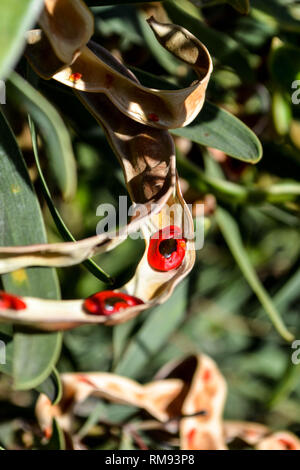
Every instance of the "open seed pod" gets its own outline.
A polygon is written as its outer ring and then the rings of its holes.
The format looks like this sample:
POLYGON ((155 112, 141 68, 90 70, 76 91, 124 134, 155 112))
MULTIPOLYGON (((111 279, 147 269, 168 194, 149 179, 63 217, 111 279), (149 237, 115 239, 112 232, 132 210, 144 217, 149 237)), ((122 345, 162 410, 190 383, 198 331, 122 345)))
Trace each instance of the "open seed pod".
POLYGON ((268 427, 261 424, 257 423, 238 421, 225 421, 224 424, 225 438, 228 445, 237 439, 241 441, 250 446, 254 446, 258 444, 269 432, 268 427))
POLYGON ((32 65, 45 79, 49 78, 60 69, 72 63, 79 56, 82 49, 87 43, 93 34, 94 28, 94 21, 93 16, 85 3, 81 0, 44 0, 44 7, 39 20, 43 33, 36 31, 28 37, 29 49, 34 51, 34 54, 29 54, 32 58, 32 65), (46 53, 47 61, 45 61, 45 55, 46 53), (64 20, 68 17, 68 21, 64 20))
POLYGON ((151 214, 157 214, 175 192, 176 169, 175 164, 175 150, 173 140, 167 132, 140 125, 120 113, 108 100, 105 95, 95 94, 88 109, 96 116, 99 123, 103 126, 107 137, 122 167, 127 188, 133 202, 137 207, 129 224, 116 230, 116 233, 103 233, 80 241, 15 247, 0 247, 0 275, 18 269, 31 266, 43 266, 62 267, 77 264, 97 254, 110 250, 126 239, 128 235, 137 231, 151 214))
POLYGON ((271 431, 268 427, 257 423, 233 421, 225 421, 224 425, 226 441, 229 445, 237 439, 240 441, 239 447, 243 441, 246 446, 250 447, 256 450, 300 450, 300 440, 292 433, 285 431, 280 431, 273 433, 271 431))
POLYGON ((155 376, 153 382, 142 385, 130 379, 110 373, 93 372, 87 373, 66 373, 61 375, 63 387, 63 395, 61 401, 56 405, 52 405, 49 399, 42 393, 39 397, 36 404, 36 416, 45 436, 50 437, 52 430, 52 419, 56 418, 64 431, 68 433, 71 441, 75 438, 76 444, 80 445, 73 433, 73 422, 77 404, 83 402, 88 396, 95 396, 113 402, 131 405, 145 410, 156 420, 139 422, 139 430, 164 430, 173 436, 179 433, 180 442, 172 436, 171 441, 179 445, 182 450, 227 450, 227 444, 238 438, 245 443, 245 447, 250 446, 255 449, 299 450, 299 439, 291 433, 283 431, 272 434, 266 426, 257 423, 228 421, 223 422, 222 418, 226 392, 226 384, 224 379, 213 360, 204 354, 196 356, 190 356, 182 360, 166 364, 155 376))
MULTIPOLYGON (((29 325, 48 330, 66 329, 89 323, 103 323, 112 325, 124 322, 137 315, 143 310, 163 302, 169 298, 178 282, 192 269, 195 257, 193 242, 193 223, 190 213, 183 200, 178 185, 177 194, 169 198, 169 203, 164 206, 159 214, 150 216, 143 227, 143 232, 146 243, 146 250, 133 278, 123 288, 113 291, 105 291, 105 300, 102 293, 85 300, 60 301, 54 300, 46 300, 28 297, 19 299, 23 304, 22 308, 15 308, 13 302, 0 304, 0 320, 9 322, 29 325), (184 244, 183 258, 179 258, 180 265, 175 258, 176 266, 170 266, 167 271, 159 271, 149 265, 149 250, 151 246, 151 237, 164 228, 163 224, 168 212, 169 204, 173 205, 175 201, 175 211, 172 216, 177 223, 176 227, 180 228, 181 238, 174 240, 178 247, 180 242, 184 244)), ((173 254, 177 255, 178 248, 171 246, 171 260, 173 254)), ((168 259, 169 253, 165 253, 160 257, 168 259)), ((172 234, 162 241, 173 239, 172 234)), ((5 298, 5 293, 0 294, 0 300, 5 298)), ((158 243, 162 242, 158 238, 158 243)))
POLYGON ((40 76, 46 79, 50 79, 57 72, 73 62, 80 55, 82 48, 86 46, 94 31, 94 21, 93 16, 85 3, 81 0, 45 0, 43 10, 39 20, 42 30, 34 30, 29 32, 27 36, 27 44, 26 55, 32 66, 40 76), (68 19, 67 23, 65 20, 66 16, 68 19))
MULTIPOLYGON (((193 418, 182 418, 187 401, 190 402, 190 394, 194 395, 194 384, 202 380, 199 374, 199 367, 210 367, 215 363, 206 356, 192 356, 176 364, 172 363, 168 364, 159 372, 161 378, 156 377, 154 381, 147 384, 141 385, 133 380, 110 373, 93 372, 89 373, 70 373, 60 374, 63 386, 63 395, 59 404, 51 405, 50 401, 44 394, 40 395, 36 405, 36 415, 43 431, 51 429, 53 416, 57 419, 64 430, 70 433, 72 425, 72 416, 76 404, 83 401, 90 395, 106 399, 113 402, 132 405, 143 409, 161 423, 167 423, 176 419, 178 431, 178 422, 193 418)), ((196 406, 194 412, 204 412, 209 410, 196 406)), ((205 416, 200 418, 206 421, 205 416)), ((210 405, 206 400, 205 405, 210 405)), ((222 383, 218 384, 223 387, 222 383)))
POLYGON ((269 435, 261 440, 256 446, 256 450, 300 450, 300 439, 293 434, 289 432, 283 431, 279 431, 269 435))
POLYGON ((62 399, 58 405, 52 405, 47 396, 43 394, 40 395, 36 404, 36 415, 40 425, 45 434, 51 435, 52 419, 56 418, 65 432, 72 432, 72 415, 76 404, 84 401, 87 397, 92 396, 98 397, 113 402, 135 406, 145 410, 159 421, 166 422, 169 418, 167 410, 174 397, 180 394, 183 384, 181 380, 172 379, 152 382, 148 384, 142 385, 128 378, 109 373, 93 372, 95 373, 66 373, 61 375, 63 387, 63 395, 62 399))
MULTIPOLYGON (((26 324, 49 330, 64 329, 87 323, 103 323, 112 325, 126 321, 135 316, 145 309, 163 302, 170 296, 174 288, 191 270, 195 259, 193 239, 193 223, 191 215, 182 197, 178 182, 175 186, 175 154, 173 141, 168 132, 143 125, 123 115, 103 93, 95 93, 77 92, 80 99, 105 130, 108 139, 122 166, 129 194, 141 213, 140 218, 134 218, 130 224, 113 239, 107 234, 73 243, 64 243, 52 245, 39 245, 28 247, 13 247, 0 249, 0 272, 11 270, 32 265, 49 266, 63 266, 77 263, 95 254, 112 248, 123 240, 124 231, 141 228, 146 244, 145 253, 131 281, 120 289, 112 292, 110 296, 101 293, 85 301, 55 301, 23 298, 26 308, 17 312, 9 308, 0 309, 0 320, 26 324), (154 239, 162 230, 174 227, 176 232, 165 236, 155 244, 156 252, 149 255, 149 250, 153 249, 154 239), (157 259, 164 264, 164 269, 157 265, 157 259), (160 244, 164 249, 163 254, 159 250, 160 244)), ((121 64, 111 56, 111 64, 124 76, 130 76, 132 81, 138 84, 138 80, 121 64)), ((94 49, 98 52, 103 49, 94 45, 94 49)))
MULTIPOLYGON (((135 132, 124 134, 124 143, 118 136, 122 135, 119 128, 114 131, 106 124, 113 147, 118 149, 118 155, 123 164, 129 190, 132 197, 144 202, 140 207, 147 207, 143 222, 143 232, 146 243, 146 250, 133 279, 116 293, 120 291, 131 296, 137 297, 143 302, 109 315, 91 314, 84 300, 70 301, 55 301, 30 298, 23 298, 25 308, 17 310, 8 307, 0 309, 0 317, 2 321, 26 324, 48 330, 69 328, 86 323, 100 323, 113 324, 123 322, 136 315, 141 311, 164 301, 170 296, 175 286, 191 269, 194 263, 193 230, 193 221, 181 195, 179 185, 173 186, 175 172, 173 143, 167 132, 149 128, 143 126, 128 119, 129 124, 133 124, 135 132), (162 229, 166 220, 173 222, 181 229, 184 242, 184 256, 180 264, 162 272, 149 266, 148 255, 151 237, 162 229), (158 206, 151 214, 151 203, 155 201, 158 196, 158 206), (175 202, 175 213, 171 212, 169 219, 168 210, 175 202), (137 126, 142 130, 142 134, 137 132, 137 126), (153 137, 157 132, 161 138, 153 137), (167 196, 167 202, 163 205, 167 196)), ((97 249, 106 249, 123 239, 111 240, 105 235, 106 242, 99 246, 99 236, 79 242, 23 247, 2 248, 0 252, 2 267, 5 271, 31 265, 58 266, 70 263, 74 264, 82 259, 82 252, 86 256, 90 256, 92 252, 90 242, 97 243, 97 249)), ((108 108, 108 116, 115 116, 110 104, 105 97, 108 108)), ((134 219, 132 223, 136 229, 140 220, 134 219)), ((117 123, 125 123, 118 118, 117 123)), ((105 109, 102 105, 102 117, 105 109)))
MULTIPOLYGON (((206 48, 198 39, 183 28, 177 25, 160 23, 151 17, 148 21, 156 37, 165 49, 185 63, 193 67, 199 79, 186 88, 178 90, 161 90, 153 89, 143 86, 121 71, 116 66, 116 59, 107 51, 99 46, 95 53, 93 43, 83 49, 76 60, 53 76, 58 81, 77 90, 94 93, 104 93, 109 99, 121 112, 140 123, 154 127, 167 129, 182 127, 190 123, 200 111, 204 103, 205 93, 212 70, 212 63, 209 53, 206 48)), ((46 63, 40 60, 39 47, 45 54, 46 42, 45 36, 40 32, 40 39, 37 32, 32 32, 28 38, 27 57, 39 75, 49 77, 54 68, 51 59, 48 71, 46 63)), ((48 55, 53 56, 50 50, 48 55)))
POLYGON ((160 379, 164 376, 168 378, 177 378, 181 377, 185 384, 185 394, 182 394, 182 401, 180 405, 180 414, 183 416, 189 416, 180 420, 179 428, 180 436, 180 447, 184 450, 221 450, 226 448, 222 418, 226 395, 226 383, 222 375, 213 360, 207 356, 202 354, 201 356, 190 356, 185 361, 165 366, 156 377, 160 379))

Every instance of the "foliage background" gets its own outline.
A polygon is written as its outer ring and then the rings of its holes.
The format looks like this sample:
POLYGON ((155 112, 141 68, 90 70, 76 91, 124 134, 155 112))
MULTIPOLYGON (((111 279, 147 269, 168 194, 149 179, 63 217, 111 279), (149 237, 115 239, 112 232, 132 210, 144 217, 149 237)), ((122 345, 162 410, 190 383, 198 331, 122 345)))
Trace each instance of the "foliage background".
MULTIPOLYGON (((179 171, 182 177, 186 201, 206 200, 207 207, 205 248, 198 252, 196 265, 189 277, 179 286, 168 302, 123 325, 113 327, 85 326, 64 333, 60 351, 60 336, 27 333, 3 324, 0 328, 1 336, 8 344, 8 365, 0 366, 5 373, 0 375, 0 444, 5 448, 44 447, 33 415, 38 386, 48 376, 55 364, 58 371, 112 371, 143 381, 151 380, 157 369, 169 360, 191 353, 205 352, 216 360, 228 383, 229 392, 225 418, 263 422, 275 429, 286 428, 300 435, 300 368, 291 364, 291 346, 275 330, 254 291, 246 264, 250 262, 280 313, 285 323, 296 338, 300 336, 299 303, 300 266, 299 207, 299 151, 300 107, 291 103, 292 82, 300 77, 300 7, 298 2, 287 0, 250 0, 250 11, 246 16, 247 1, 174 1, 163 2, 172 20, 188 29, 207 45, 214 59, 215 66, 206 98, 238 117, 257 134, 263 145, 263 158, 255 165, 243 161, 253 150, 247 141, 231 159, 223 151, 226 140, 234 147, 236 137, 240 131, 224 124, 214 116, 199 115, 200 124, 212 127, 208 150, 205 146, 205 128, 195 128, 191 139, 177 138, 179 171), (218 206, 226 209, 233 218, 222 222, 215 211, 218 206), (283 183, 287 186, 274 197, 266 195, 270 187, 283 183), (43 354, 47 355, 47 341, 54 341, 53 354, 41 365, 43 354), (248 194, 242 198, 225 185, 227 181, 234 183, 238 189, 248 194), (240 240, 235 238, 230 223, 239 230, 240 240), (212 174, 218 180, 215 185, 208 184, 212 174), (11 373, 16 382, 13 389, 11 373)), ((126 194, 122 173, 101 129, 69 92, 57 83, 38 81, 27 68, 25 59, 21 58, 17 66, 18 72, 33 84, 61 114, 70 135, 77 163, 78 185, 75 197, 69 201, 63 200, 48 152, 40 140, 40 153, 43 170, 52 193, 52 198, 64 221, 77 240, 92 235, 99 220, 95 211, 99 204, 110 202, 117 206, 118 196, 126 194)), ((87 0, 95 16, 95 40, 120 57, 133 70, 141 69, 155 76, 142 74, 143 83, 155 86, 156 77, 181 87, 193 81, 192 73, 178 64, 156 44, 143 19, 142 6, 118 1, 100 2, 87 0)), ((131 448, 136 444, 122 434, 123 424, 136 417, 136 409, 90 400, 77 410, 79 429, 89 416, 92 423, 81 433, 88 448, 131 448)), ((62 240, 45 202, 33 155, 25 105, 12 80, 8 85, 8 102, 2 109, 14 131, 39 199, 47 229, 48 241, 53 242, 62 240)), ((143 243, 129 239, 115 250, 95 259, 103 270, 114 277, 116 287, 130 278, 143 252, 143 243)), ((57 270, 62 298, 83 298, 108 286, 81 266, 57 270)), ((152 441, 146 433, 142 437, 151 448, 163 448, 164 443, 152 441)), ((18 244, 24 236, 24 228, 16 222, 12 231, 19 232, 18 244)), ((4 2, 0 12, 17 7, 13 2, 4 2)), ((33 282, 43 291, 42 271, 33 282)), ((8 203, 1 185, 0 190, 2 205, 8 203)), ((18 59, 15 47, 11 53, 11 64, 18 59)), ((12 281, 3 276, 4 288, 12 281)), ((6 138, 1 126, 1 141, 6 138)), ((46 291, 34 294, 47 297, 46 291)))

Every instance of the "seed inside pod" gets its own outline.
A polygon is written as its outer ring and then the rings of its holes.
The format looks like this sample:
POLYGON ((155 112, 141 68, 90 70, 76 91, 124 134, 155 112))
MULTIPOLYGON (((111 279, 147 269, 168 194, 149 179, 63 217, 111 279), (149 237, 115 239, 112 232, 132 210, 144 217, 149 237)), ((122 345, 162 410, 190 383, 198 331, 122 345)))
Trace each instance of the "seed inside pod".
POLYGON ((4 310, 8 309, 13 310, 21 310, 26 309, 26 305, 24 301, 20 298, 14 295, 10 294, 6 292, 0 291, 0 310, 4 310))
POLYGON ((177 268, 182 262, 184 258, 186 250, 186 243, 184 238, 182 236, 181 228, 174 226, 169 226, 155 233, 150 240, 147 259, 150 266, 154 269, 160 271, 168 271, 177 268))
POLYGON ((133 296, 124 293, 111 291, 102 291, 91 296, 85 300, 83 306, 87 313, 95 315, 104 315, 108 316, 119 312, 122 310, 138 305, 143 304, 143 301, 133 296))
POLYGON ((75 83, 82 78, 82 74, 77 72, 72 73, 69 77, 69 81, 73 82, 74 83, 75 83))

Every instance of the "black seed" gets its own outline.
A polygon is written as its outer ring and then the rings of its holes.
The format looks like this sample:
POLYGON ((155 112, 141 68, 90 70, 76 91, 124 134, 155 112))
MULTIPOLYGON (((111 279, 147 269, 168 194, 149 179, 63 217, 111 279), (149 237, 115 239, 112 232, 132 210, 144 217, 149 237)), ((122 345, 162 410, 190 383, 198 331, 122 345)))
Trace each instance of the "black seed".
POLYGON ((166 258, 170 258, 173 252, 175 252, 177 249, 177 240, 173 239, 168 239, 160 242, 159 248, 159 252, 166 258))

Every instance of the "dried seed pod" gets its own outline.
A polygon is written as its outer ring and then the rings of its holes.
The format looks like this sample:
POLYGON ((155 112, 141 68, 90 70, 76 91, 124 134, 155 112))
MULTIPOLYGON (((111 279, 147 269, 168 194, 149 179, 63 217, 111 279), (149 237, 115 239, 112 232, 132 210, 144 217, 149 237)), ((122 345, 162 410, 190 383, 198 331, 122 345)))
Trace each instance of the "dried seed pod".
POLYGON ((268 427, 264 425, 258 423, 239 421, 225 421, 224 424, 225 439, 228 444, 236 439, 243 441, 250 446, 254 446, 260 442, 264 437, 268 435, 269 431, 268 427))
POLYGON ((45 79, 50 79, 53 75, 73 62, 80 54, 83 47, 85 47, 93 33, 94 29, 94 21, 93 16, 88 8, 82 0, 45 0, 43 10, 39 20, 42 30, 32 30, 27 33, 27 47, 25 51, 26 56, 31 65, 38 74, 45 79), (68 22, 63 20, 68 17, 68 22))
MULTIPOLYGON (((51 301, 39 299, 25 298, 28 306, 26 315, 16 316, 12 310, 0 314, 1 319, 5 321, 28 324, 42 329, 51 330, 71 328, 86 323, 103 323, 111 325, 129 320, 147 308, 152 307, 167 300, 176 286, 192 269, 195 259, 193 238, 194 234, 192 217, 182 197, 176 176, 174 143, 170 135, 165 131, 142 125, 122 115, 103 94, 96 94, 77 92, 80 99, 103 127, 112 146, 122 166, 130 196, 144 214, 140 218, 135 216, 128 226, 121 229, 117 237, 112 239, 108 233, 77 242, 20 247, 1 248, 0 272, 31 265, 60 266, 76 264, 96 253, 110 249, 124 240, 124 233, 141 228, 146 244, 146 250, 133 278, 121 288, 122 292, 140 299, 143 303, 109 315, 91 315, 86 312, 82 300, 74 301, 51 301), (175 270, 162 272, 155 270, 149 265, 147 257, 149 242, 152 235, 170 224, 171 218, 171 223, 181 228, 186 244, 186 252, 181 264, 175 270), (168 214, 173 206, 175 213, 168 214)), ((130 74, 125 68, 120 66, 124 74, 130 74)))
POLYGON ((162 90, 152 89, 135 82, 129 77, 125 77, 115 64, 116 59, 109 56, 108 52, 92 43, 88 47, 84 48, 78 59, 69 66, 57 73, 53 78, 66 85, 70 86, 69 77, 72 73, 82 73, 83 79, 73 85, 78 90, 93 93, 105 93, 111 102, 125 115, 143 124, 163 129, 177 128, 188 125, 199 113, 204 103, 206 90, 212 70, 212 63, 209 53, 204 45, 194 36, 185 29, 177 25, 160 23, 151 17, 148 22, 160 44, 178 59, 193 67, 199 78, 187 88, 176 90, 162 90), (107 73, 112 79, 107 87, 107 73))
POLYGON ((141 425, 141 429, 161 429, 173 434, 180 433, 180 446, 182 450, 217 450, 227 449, 226 443, 238 438, 256 449, 271 450, 300 450, 300 440, 292 433, 281 431, 271 434, 269 429, 265 426, 257 423, 230 421, 223 422, 222 418, 226 393, 226 384, 224 379, 213 360, 203 354, 168 363, 157 373, 152 382, 142 385, 130 379, 111 373, 92 372, 86 373, 66 373, 61 375, 63 387, 63 395, 60 403, 53 406, 45 395, 41 394, 36 405, 36 412, 37 418, 44 432, 51 436, 53 416, 57 419, 64 431, 68 433, 72 441, 72 426, 76 404, 83 401, 90 395, 106 399, 113 402, 131 405, 144 409, 159 422, 146 422, 141 425))
POLYGON ((130 379, 110 373, 94 372, 88 373, 69 373, 61 374, 61 378, 63 387, 63 395, 61 401, 58 405, 51 405, 50 400, 43 394, 40 395, 36 405, 36 415, 42 429, 51 435, 53 416, 57 419, 64 431, 70 432, 72 428, 72 422, 74 409, 74 405, 85 400, 90 395, 97 397, 104 398, 110 401, 135 406, 144 409, 159 421, 163 422, 168 421, 169 417, 168 408, 171 402, 181 393, 183 385, 181 380, 172 379, 152 382, 148 384, 142 385, 130 379))
POLYGON ((189 386, 186 395, 183 400, 181 410, 182 416, 191 416, 181 419, 179 427, 180 435, 180 447, 184 450, 222 450, 226 449, 223 427, 222 418, 226 395, 226 383, 215 362, 207 356, 203 355, 199 356, 192 356, 186 360, 187 362, 180 363, 174 368, 168 371, 167 377, 188 377, 189 386), (206 411, 203 413, 197 414, 202 411, 206 411))
POLYGON ((94 19, 92 14, 83 0, 44 0, 44 8, 40 17, 39 22, 49 41, 56 55, 61 62, 65 64, 69 64, 73 62, 80 53, 81 49, 86 45, 93 33, 94 29, 94 19))
POLYGON ((137 82, 131 74, 124 74, 124 66, 107 51, 100 46, 92 42, 81 50, 80 55, 68 66, 54 73, 56 64, 51 44, 49 44, 49 68, 47 72, 47 64, 42 56, 46 49, 46 39, 41 32, 40 39, 36 32, 29 34, 26 55, 38 74, 48 78, 52 76, 57 80, 80 91, 92 93, 104 93, 113 104, 124 114, 138 122, 157 128, 166 129, 182 127, 190 123, 200 111, 204 103, 206 90, 212 70, 212 61, 209 53, 204 45, 194 36, 185 29, 177 25, 160 23, 151 17, 148 21, 157 39, 166 50, 173 54, 176 58, 193 67, 199 78, 187 88, 176 90, 159 90, 146 87, 137 82), (80 79, 74 82, 69 78, 78 74, 82 75, 80 79))
POLYGON ((268 436, 263 439, 256 445, 255 449, 258 450, 300 450, 300 439, 293 434, 289 432, 283 431, 279 431, 268 436))

